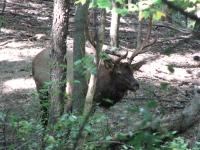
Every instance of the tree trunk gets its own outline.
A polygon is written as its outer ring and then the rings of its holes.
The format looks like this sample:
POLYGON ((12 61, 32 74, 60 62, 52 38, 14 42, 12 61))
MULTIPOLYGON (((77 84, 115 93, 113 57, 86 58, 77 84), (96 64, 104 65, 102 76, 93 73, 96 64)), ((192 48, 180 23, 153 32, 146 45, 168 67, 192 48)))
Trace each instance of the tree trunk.
POLYGON ((119 47, 119 34, 118 36, 119 30, 119 23, 120 17, 121 15, 116 12, 116 9, 120 7, 120 4, 119 3, 114 1, 115 0, 112 0, 112 16, 111 20, 110 33, 110 40, 111 40, 110 42, 111 46, 118 47, 119 47))
POLYGON ((65 60, 66 52, 66 41, 68 26, 68 16, 69 0, 62 1, 58 0, 54 0, 54 14, 53 18, 52 35, 52 47, 50 55, 52 64, 51 65, 51 80, 53 84, 51 86, 50 96, 51 100, 49 107, 49 123, 52 125, 56 123, 56 118, 61 116, 63 114, 65 105, 66 104, 64 95, 66 87, 66 67, 64 67, 60 64, 66 64, 65 60))
MULTIPOLYGON (((83 5, 80 2, 78 5, 76 11, 75 21, 74 32, 74 42, 73 61, 75 62, 82 59, 85 55, 85 30, 88 13, 89 2, 91 1, 87 0, 83 5)), ((78 67, 78 70, 74 69, 73 73, 74 75, 74 81, 76 81, 74 84, 72 95, 73 99, 73 111, 74 111, 79 115, 81 115, 83 112, 87 90, 87 83, 84 75, 83 74, 85 71, 84 65, 82 65, 78 67)))
POLYGON ((200 39, 200 20, 199 20, 197 21, 196 21, 193 32, 193 37, 196 38, 200 39))
POLYGON ((89 86, 86 98, 84 114, 89 114, 89 112, 93 110, 90 109, 92 109, 93 103, 94 93, 95 95, 96 84, 98 72, 99 58, 99 54, 102 50, 103 45, 104 41, 105 30, 106 18, 106 10, 104 9, 102 9, 101 18, 101 22, 99 27, 95 27, 98 28, 97 35, 96 44, 97 42, 96 46, 96 50, 94 56, 94 62, 97 69, 97 74, 91 74, 89 85, 89 86))
POLYGON ((67 49, 67 58, 66 56, 67 60, 67 85, 66 89, 67 97, 67 113, 71 113, 72 111, 72 100, 73 84, 73 80, 74 82, 73 75, 73 50, 69 49, 67 49))
MULTIPOLYGON (((197 20, 196 20, 193 32, 193 37, 196 38, 200 39, 200 19, 199 19, 197 20)), ((200 4, 197 4, 196 6, 195 15, 198 16, 198 12, 200 11, 200 4)))
MULTIPOLYGON (((84 113, 85 117, 86 116, 84 121, 81 127, 75 140, 74 146, 73 149, 77 149, 75 148, 78 147, 83 148, 88 134, 87 132, 84 132, 84 126, 87 124, 88 120, 93 112, 94 112, 95 107, 93 100, 95 92, 96 86, 97 76, 98 74, 91 74, 88 90, 86 98, 84 113), (92 107, 93 105, 94 107, 92 107)), ((99 61, 99 53, 102 49, 104 41, 105 28, 106 18, 106 10, 104 9, 102 9, 101 18, 100 26, 95 28, 98 28, 97 38, 95 44, 96 42, 95 48, 96 46, 96 51, 94 55, 94 62, 96 66, 97 67, 98 67, 99 61)), ((97 73, 98 73, 98 69, 97 68, 97 73)))

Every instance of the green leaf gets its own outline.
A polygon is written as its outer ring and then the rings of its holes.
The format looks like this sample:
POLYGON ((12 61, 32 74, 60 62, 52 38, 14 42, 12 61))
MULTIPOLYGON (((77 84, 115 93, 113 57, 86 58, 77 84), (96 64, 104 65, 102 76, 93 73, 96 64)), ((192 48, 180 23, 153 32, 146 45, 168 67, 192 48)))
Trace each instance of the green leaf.
POLYGON ((74 3, 76 4, 80 3, 85 4, 86 0, 78 0, 74 3))
POLYGON ((117 2, 121 4, 122 6, 124 3, 124 1, 122 0, 115 0, 115 2, 117 2))
POLYGON ((154 100, 150 101, 147 103, 148 108, 154 108, 156 105, 156 101, 154 100))
POLYGON ((61 91, 53 90, 52 93, 54 95, 58 95, 60 92, 61 91))
POLYGON ((107 135, 106 140, 109 140, 107 141, 114 139, 110 136, 108 136, 107 135))
POLYGON ((112 3, 110 1, 106 0, 96 0, 96 2, 99 8, 101 8, 110 9, 112 5, 112 3))
POLYGON ((139 109, 137 108, 132 108, 128 107, 127 110, 132 113, 140 112, 139 111, 139 109))
POLYGON ((89 9, 90 8, 96 7, 96 0, 92 0, 89 5, 89 9))
POLYGON ((116 9, 116 11, 117 13, 122 15, 123 16, 127 15, 129 12, 129 10, 124 8, 125 9, 121 9, 120 8, 116 9))
POLYGON ((73 115, 70 115, 69 118, 70 121, 73 122, 77 120, 77 117, 73 115))
POLYGON ((78 80, 74 80, 73 83, 82 83, 78 80))
POLYGON ((120 141, 123 141, 128 140, 128 139, 125 134, 121 133, 118 133, 117 136, 120 141))
POLYGON ((196 145, 200 145, 200 142, 196 142, 196 145))
POLYGON ((4 121, 3 120, 5 119, 6 116, 7 115, 2 112, 0 112, 0 120, 4 121))
POLYGON ((156 15, 160 17, 161 18, 162 17, 166 17, 166 15, 162 12, 158 10, 156 11, 156 15))
POLYGON ((52 143, 56 143, 56 141, 53 136, 49 135, 48 138, 48 142, 52 143))
POLYGON ((78 61, 74 62, 74 66, 80 65, 82 62, 82 60, 76 60, 78 61))
POLYGON ((156 21, 160 20, 160 17, 156 15, 153 15, 153 19, 151 20, 156 21))
POLYGON ((85 130, 89 132, 90 133, 91 133, 95 130, 90 127, 92 126, 85 126, 85 130))
POLYGON ((168 50, 165 50, 164 54, 165 52, 165 55, 170 56, 173 52, 174 51, 170 49, 166 49, 168 50))
POLYGON ((158 5, 162 4, 162 0, 151 0, 154 5, 158 5))
POLYGON ((167 89, 168 85, 168 83, 161 83, 162 90, 163 89, 167 89))
POLYGON ((144 116, 146 122, 147 121, 152 119, 152 115, 151 114, 147 109, 141 108, 139 109, 141 114, 144 116))
POLYGON ((128 147, 125 145, 121 146, 124 148, 122 149, 128 150, 128 147))
POLYGON ((102 99, 108 103, 113 103, 113 101, 109 99, 102 99))
POLYGON ((122 127, 124 124, 125 123, 119 122, 117 125, 117 127, 122 127))
POLYGON ((142 18, 147 19, 150 15, 150 11, 143 11, 143 12, 139 14, 139 20, 144 19, 142 18))
POLYGON ((172 73, 174 73, 174 68, 172 66, 168 66, 168 70, 172 73))

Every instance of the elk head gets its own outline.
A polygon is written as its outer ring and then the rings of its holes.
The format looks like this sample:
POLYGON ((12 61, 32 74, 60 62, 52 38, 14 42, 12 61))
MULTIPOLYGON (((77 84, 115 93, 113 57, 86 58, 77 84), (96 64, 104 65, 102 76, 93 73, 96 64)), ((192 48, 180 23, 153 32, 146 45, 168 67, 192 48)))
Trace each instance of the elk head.
POLYGON ((104 65, 107 70, 109 70, 110 78, 112 81, 116 83, 117 90, 118 89, 122 91, 125 91, 130 90, 135 91, 139 89, 139 84, 135 78, 134 79, 133 73, 135 70, 139 70, 139 69, 144 63, 145 62, 141 62, 133 64, 120 62, 123 59, 127 57, 128 52, 127 50, 126 54, 120 57, 116 60, 106 60, 104 61, 104 65))
POLYGON ((101 107, 109 107, 120 101, 127 92, 128 90, 135 91, 139 89, 139 84, 135 78, 134 79, 133 72, 134 70, 138 70, 144 63, 145 62, 141 62, 134 64, 132 64, 121 62, 120 61, 127 56, 128 52, 126 52, 126 54, 121 56, 116 60, 108 59, 110 60, 104 60, 104 66, 100 67, 99 72, 99 77, 97 81, 97 85, 96 89, 95 100, 98 104, 99 102, 101 107))
MULTIPOLYGON (((134 79, 133 73, 134 71, 139 69, 146 61, 141 61, 137 63, 133 64, 132 63, 133 59, 139 54, 146 52, 151 48, 150 46, 154 44, 157 40, 153 40, 153 41, 149 43, 149 38, 151 33, 152 25, 152 18, 150 18, 150 21, 147 35, 145 39, 142 43, 142 44, 138 45, 136 49, 132 54, 127 63, 120 61, 128 56, 128 50, 125 55, 119 55, 118 53, 119 58, 116 60, 108 59, 110 60, 104 60, 104 71, 100 69, 99 70, 99 79, 97 80, 96 101, 100 103, 100 106, 107 107, 113 106, 115 103, 120 101, 127 92, 128 90, 135 91, 139 89, 139 84, 135 78, 134 79), (104 75, 102 75, 106 68, 107 72, 108 73, 104 73, 104 75)), ((109 53, 108 50, 106 53, 113 55, 113 52, 109 53)))

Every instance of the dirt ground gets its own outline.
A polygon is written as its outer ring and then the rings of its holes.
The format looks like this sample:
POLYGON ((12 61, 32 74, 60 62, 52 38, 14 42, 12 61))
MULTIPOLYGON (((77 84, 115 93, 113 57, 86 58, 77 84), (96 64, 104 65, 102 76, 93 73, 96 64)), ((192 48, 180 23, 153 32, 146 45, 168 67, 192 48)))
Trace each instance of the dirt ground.
MULTIPOLYGON (((198 55, 200 56, 200 41, 193 39, 184 39, 187 35, 173 30, 156 26, 157 23, 163 24, 160 22, 156 22, 152 33, 153 37, 158 37, 158 41, 152 49, 151 51, 136 57, 135 62, 144 58, 153 58, 138 71, 134 73, 135 78, 139 80, 140 84, 140 89, 135 94, 130 92, 125 98, 112 109, 110 111, 99 109, 98 112, 105 113, 109 118, 107 126, 111 127, 111 131, 117 131, 127 132, 131 130, 131 124, 138 120, 136 117, 134 121, 129 121, 132 116, 126 109, 127 106, 135 108, 143 108, 149 100, 155 100, 157 103, 156 107, 151 111, 155 115, 159 115, 162 108, 169 115, 182 111, 189 102, 193 98, 195 85, 199 86, 196 81, 200 80, 200 62, 196 62, 193 60, 193 56, 198 55), (162 89, 160 83, 169 83, 167 89, 162 89), (169 56, 165 55, 166 49, 170 49, 173 53, 169 56), (168 66, 174 67, 174 73, 169 73, 168 66), (172 40, 164 40, 167 36, 172 40)), ((0 111, 9 114, 16 113, 23 118, 30 107, 35 107, 39 112, 39 102, 33 104, 32 101, 37 101, 35 97, 35 84, 32 77, 31 68, 31 63, 35 55, 47 47, 50 39, 50 35, 52 18, 52 10, 53 6, 52 2, 43 1, 42 4, 34 2, 24 2, 16 0, 9 0, 6 6, 5 13, 5 17, 3 21, 3 26, 0 33, 0 107, 0 111), (25 103, 28 105, 21 105, 25 103)), ((120 34, 120 46, 129 50, 134 49, 137 35, 137 26, 136 17, 131 14, 121 19, 120 34)), ((191 147, 195 145, 197 133, 199 123, 197 123, 186 131, 177 135, 178 136, 182 136, 191 147)), ((106 29, 105 44, 109 44, 109 24, 110 17, 108 17, 106 29)), ((73 20, 73 18, 69 27, 70 42, 72 42, 73 20)), ((0 137, 3 137, 3 126, 0 129, 0 137)), ((38 113, 33 111, 33 116, 37 117, 38 113)), ((0 138, 0 145, 3 145, 3 140, 0 138)), ((70 14, 71 18, 73 17, 73 13, 70 14)))

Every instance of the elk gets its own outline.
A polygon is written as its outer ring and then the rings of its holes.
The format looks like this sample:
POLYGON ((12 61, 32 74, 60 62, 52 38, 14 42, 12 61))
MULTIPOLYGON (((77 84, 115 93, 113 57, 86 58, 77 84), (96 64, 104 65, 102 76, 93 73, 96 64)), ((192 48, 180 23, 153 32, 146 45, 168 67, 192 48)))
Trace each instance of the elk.
MULTIPOLYGON (((145 39, 136 49, 132 54, 128 61, 129 62, 122 62, 121 60, 125 58, 127 58, 128 52, 128 50, 125 55, 120 55, 118 59, 114 60, 113 59, 105 60, 100 65, 99 69, 99 73, 97 83, 94 99, 95 103, 98 103, 100 107, 108 108, 114 105, 122 99, 128 90, 135 91, 139 89, 139 85, 138 81, 134 78, 133 73, 135 71, 139 69, 145 62, 146 61, 142 61, 132 64, 133 59, 139 54, 143 53, 148 51, 152 45, 157 41, 153 39, 153 41, 149 43, 149 39, 152 27, 152 21, 150 18, 150 22, 147 35, 145 39), (147 48, 148 46, 148 49, 144 49, 147 48)), ((41 92, 45 87, 44 83, 50 81, 50 65, 49 65, 51 61, 50 56, 50 52, 48 49, 44 49, 46 50, 41 51, 34 59, 32 63, 32 71, 33 77, 35 81, 37 90, 40 95, 40 97, 41 101, 45 99, 44 94, 45 93, 41 92)), ((43 110, 46 111, 46 109, 43 110)))
MULTIPOLYGON (((99 106, 105 107, 109 107, 114 105, 115 103, 120 101, 123 97, 125 93, 129 90, 135 91, 139 89, 139 84, 133 75, 133 71, 138 70, 144 63, 144 61, 133 64, 120 62, 123 59, 127 57, 128 52, 126 52, 126 54, 119 57, 118 59, 114 60, 110 59, 108 60, 104 60, 103 64, 100 65, 99 71, 99 75, 98 77, 95 97, 95 101, 101 105, 99 106)), ((41 51, 34 59, 32 63, 32 73, 36 84, 36 88, 40 96, 40 99, 45 99, 47 93, 42 92, 45 88, 45 82, 49 82, 50 80, 50 65, 49 65, 51 60, 49 55, 50 51, 48 49, 44 49, 46 50, 41 51)))

